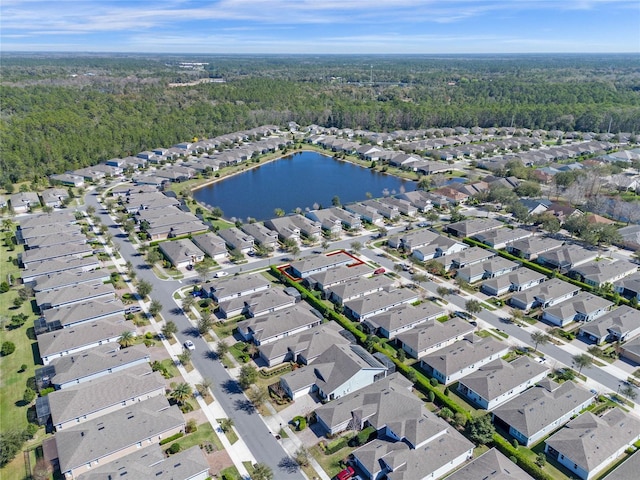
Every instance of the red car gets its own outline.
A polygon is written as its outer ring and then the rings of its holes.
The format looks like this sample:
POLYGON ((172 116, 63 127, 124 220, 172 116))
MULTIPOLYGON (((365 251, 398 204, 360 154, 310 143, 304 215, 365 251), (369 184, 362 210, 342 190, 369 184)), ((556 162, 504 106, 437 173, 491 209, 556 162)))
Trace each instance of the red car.
POLYGON ((383 268, 379 268, 375 270, 374 273, 376 275, 380 274, 384 274, 385 273, 385 269, 383 268))
POLYGON ((354 469, 350 466, 348 466, 348 467, 340 472, 336 475, 336 480, 347 480, 351 478, 355 473, 354 469))

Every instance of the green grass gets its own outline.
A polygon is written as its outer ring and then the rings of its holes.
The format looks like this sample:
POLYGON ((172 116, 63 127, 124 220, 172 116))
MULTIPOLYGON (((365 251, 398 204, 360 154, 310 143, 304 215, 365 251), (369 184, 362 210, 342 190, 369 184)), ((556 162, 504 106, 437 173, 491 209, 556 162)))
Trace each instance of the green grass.
POLYGON ((242 477, 238 471, 235 466, 231 466, 224 469, 219 472, 220 475, 219 478, 226 478, 236 480, 242 480, 242 477))
MULTIPOLYGON (((0 360, 0 430, 5 431, 16 429, 22 430, 28 426, 28 406, 22 406, 22 398, 29 378, 34 376, 36 362, 40 362, 39 354, 33 331, 33 322, 36 317, 32 310, 30 302, 25 302, 18 308, 14 307, 13 300, 18 297, 18 289, 23 287, 17 282, 20 277, 20 269, 9 258, 16 258, 17 254, 23 251, 22 246, 16 246, 14 251, 9 251, 3 241, 0 247, 0 281, 5 281, 8 275, 13 275, 15 279, 14 284, 8 292, 0 294, 0 342, 11 341, 16 345, 16 350, 10 355, 0 360), (29 315, 25 325, 15 329, 8 329, 4 327, 9 324, 11 316, 22 313, 29 315), (19 372, 23 363, 28 368, 23 372, 19 372)), ((23 478, 25 473, 24 458, 20 452, 16 458, 1 471, 0 478, 23 478)), ((40 437, 45 431, 41 430, 40 437)))
MULTIPOLYGON (((232 445, 236 442, 238 441, 238 437, 233 428, 231 428, 226 432, 224 432, 228 440, 232 445)), ((219 424, 223 419, 216 419, 219 424)))
POLYGON ((199 425, 196 431, 167 444, 163 446, 165 450, 174 443, 179 443, 183 450, 208 442, 214 444, 217 451, 224 450, 224 446, 211 426, 208 422, 199 425))
POLYGON ((168 359, 163 360, 160 362, 167 370, 171 376, 171 378, 175 378, 180 376, 179 370, 172 359, 168 358, 168 359))
POLYGON ((309 450, 311 455, 321 466, 324 471, 332 478, 344 468, 344 464, 342 462, 353 450, 352 448, 346 447, 331 455, 326 455, 321 447, 318 443, 309 450))

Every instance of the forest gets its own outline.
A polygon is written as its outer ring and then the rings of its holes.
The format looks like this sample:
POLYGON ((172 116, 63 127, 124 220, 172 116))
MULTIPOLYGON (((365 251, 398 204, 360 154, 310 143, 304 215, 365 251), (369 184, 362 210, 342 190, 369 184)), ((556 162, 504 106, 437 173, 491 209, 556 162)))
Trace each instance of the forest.
POLYGON ((204 138, 266 124, 284 125, 288 122, 384 131, 450 126, 481 127, 512 125, 517 127, 602 132, 640 132, 640 55, 347 56, 230 56, 40 55, 3 54, 0 96, 0 186, 25 180, 37 181, 41 177, 162 146, 167 146, 196 137, 204 138), (201 78, 216 78, 219 82, 171 88, 170 83, 184 83, 201 78), (182 68, 181 62, 206 62, 202 70, 182 68))

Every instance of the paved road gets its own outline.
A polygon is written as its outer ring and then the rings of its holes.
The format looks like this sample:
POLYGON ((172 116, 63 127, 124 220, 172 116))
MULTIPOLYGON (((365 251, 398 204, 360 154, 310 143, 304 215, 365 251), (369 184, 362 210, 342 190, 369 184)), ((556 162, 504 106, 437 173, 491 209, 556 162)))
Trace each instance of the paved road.
MULTIPOLYGON (((192 363, 202 376, 212 380, 215 397, 227 414, 233 418, 235 428, 257 461, 268 465, 278 479, 302 480, 306 477, 296 468, 291 468, 292 463, 287 454, 269 430, 259 415, 252 409, 245 395, 220 362, 215 360, 206 343, 199 335, 186 316, 180 312, 173 298, 174 291, 183 286, 179 281, 158 279, 146 263, 143 256, 139 255, 120 228, 113 224, 113 220, 105 213, 99 204, 97 195, 91 192, 85 198, 86 206, 93 205, 96 209, 96 214, 102 223, 109 226, 109 232, 113 237, 113 241, 119 245, 120 253, 125 260, 131 261, 139 279, 145 280, 153 284, 152 298, 161 302, 163 306, 162 315, 167 321, 174 321, 178 327, 177 339, 182 343, 190 338, 197 348, 192 356, 192 363)), ((232 272, 240 269, 235 267, 228 270, 232 272)))
MULTIPOLYGON (((523 345, 531 345, 530 331, 511 323, 501 320, 500 316, 488 310, 483 310, 476 316, 493 327, 503 331, 523 345)), ((539 351, 545 354, 548 359, 547 364, 550 368, 554 368, 557 363, 566 366, 571 366, 573 353, 567 351, 553 344, 547 344, 538 346, 539 351)), ((621 384, 621 379, 597 366, 582 369, 583 374, 614 392, 618 391, 621 384)), ((466 301, 471 298, 453 294, 447 297, 447 301, 464 311, 466 301)), ((364 253, 372 258, 377 258, 377 262, 391 270, 394 264, 391 259, 383 257, 376 257, 376 253, 368 248, 364 253)), ((437 297, 436 290, 439 285, 431 281, 421 283, 422 287, 426 288, 431 294, 437 297)), ((410 280, 410 274, 400 272, 404 277, 410 280)), ((639 398, 640 390, 635 388, 639 398)))

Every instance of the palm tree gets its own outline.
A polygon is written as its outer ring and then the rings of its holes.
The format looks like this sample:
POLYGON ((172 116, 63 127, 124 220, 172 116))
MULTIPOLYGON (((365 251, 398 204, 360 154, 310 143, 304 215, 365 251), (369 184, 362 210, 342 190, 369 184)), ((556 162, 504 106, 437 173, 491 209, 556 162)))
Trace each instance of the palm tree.
POLYGON ((188 312, 190 311, 192 306, 195 304, 195 300, 193 296, 189 294, 190 295, 188 295, 182 299, 181 304, 183 311, 188 312))
POLYGON ((591 357, 588 354, 584 353, 583 354, 579 354, 572 357, 572 361, 574 365, 578 368, 578 375, 580 375, 581 371, 584 367, 588 367, 592 365, 593 361, 591 357))
POLYGON ((190 386, 187 382, 183 382, 176 385, 173 389, 169 395, 173 399, 180 405, 183 405, 185 401, 193 395, 191 384, 190 386))
POLYGON ((530 334, 531 339, 534 344, 534 352, 536 352, 539 345, 543 345, 549 342, 551 340, 550 339, 549 335, 543 332, 539 331, 536 331, 530 334))
POLYGON ((122 332, 120 337, 118 340, 118 342, 122 348, 126 348, 131 346, 134 345, 135 341, 135 336, 132 331, 126 331, 122 332))
POLYGON ((273 473, 269 466, 265 464, 261 463, 257 463, 254 467, 253 471, 251 475, 252 480, 273 480, 273 473))
POLYGON ((223 432, 226 433, 231 430, 234 424, 233 420, 229 418, 224 418, 219 421, 219 423, 220 427, 223 432))

